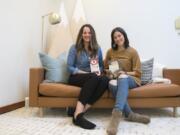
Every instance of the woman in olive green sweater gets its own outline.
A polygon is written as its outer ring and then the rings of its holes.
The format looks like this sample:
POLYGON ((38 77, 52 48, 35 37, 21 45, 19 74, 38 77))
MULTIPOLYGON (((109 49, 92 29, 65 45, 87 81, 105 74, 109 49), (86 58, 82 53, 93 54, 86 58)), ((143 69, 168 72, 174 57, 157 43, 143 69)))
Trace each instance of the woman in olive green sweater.
POLYGON ((115 99, 115 103, 114 108, 112 112, 112 116, 107 130, 108 135, 114 135, 117 133, 117 129, 120 121, 122 118, 122 114, 124 113, 127 120, 135 122, 145 123, 146 124, 150 122, 150 118, 147 116, 138 114, 133 112, 130 107, 127 100, 129 91, 129 89, 135 88, 140 86, 141 84, 141 68, 140 70, 141 65, 139 56, 136 50, 133 48, 129 46, 129 41, 126 33, 122 28, 118 27, 114 29, 113 28, 111 35, 111 49, 109 49, 106 55, 105 62, 105 68, 109 68, 109 62, 112 61, 116 61, 120 62, 121 67, 120 68, 122 69, 118 74, 117 84, 113 84, 113 79, 109 84, 109 88, 111 91, 115 99))

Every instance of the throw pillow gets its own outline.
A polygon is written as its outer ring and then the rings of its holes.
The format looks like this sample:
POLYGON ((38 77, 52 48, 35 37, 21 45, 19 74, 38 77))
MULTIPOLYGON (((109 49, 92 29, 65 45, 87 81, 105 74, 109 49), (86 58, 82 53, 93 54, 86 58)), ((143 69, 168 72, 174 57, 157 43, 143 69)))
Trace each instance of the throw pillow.
POLYGON ((152 78, 153 66, 154 58, 151 58, 151 59, 141 62, 141 72, 142 70, 141 78, 141 84, 144 85, 148 83, 152 82, 152 78))
POLYGON ((153 68, 153 72, 152 77, 154 78, 158 77, 159 78, 163 78, 163 69, 167 67, 166 66, 159 63, 154 63, 153 68))
POLYGON ((171 80, 167 78, 164 78, 156 77, 152 79, 152 82, 155 83, 160 83, 167 84, 171 84, 171 80))
POLYGON ((59 55, 56 59, 51 57, 48 55, 44 53, 39 53, 40 60, 43 67, 46 71, 45 76, 45 82, 52 82, 57 83, 59 82, 63 83, 67 83, 69 76, 69 74, 67 70, 67 66, 66 59, 67 61, 66 53, 63 53, 59 55))

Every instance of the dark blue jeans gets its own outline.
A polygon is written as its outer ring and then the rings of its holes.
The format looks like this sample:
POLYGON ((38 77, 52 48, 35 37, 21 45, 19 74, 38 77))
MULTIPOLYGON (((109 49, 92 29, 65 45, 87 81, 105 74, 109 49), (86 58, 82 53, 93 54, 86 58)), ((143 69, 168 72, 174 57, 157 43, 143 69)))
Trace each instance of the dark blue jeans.
POLYGON ((128 78, 118 78, 117 81, 117 85, 112 85, 110 82, 109 87, 109 88, 112 93, 112 94, 115 99, 115 104, 114 109, 116 109, 122 111, 125 115, 125 117, 128 117, 129 113, 132 112, 132 111, 129 105, 127 100, 129 92, 129 88, 130 89, 137 87, 138 87, 138 86, 133 78, 129 76, 126 77, 128 78))

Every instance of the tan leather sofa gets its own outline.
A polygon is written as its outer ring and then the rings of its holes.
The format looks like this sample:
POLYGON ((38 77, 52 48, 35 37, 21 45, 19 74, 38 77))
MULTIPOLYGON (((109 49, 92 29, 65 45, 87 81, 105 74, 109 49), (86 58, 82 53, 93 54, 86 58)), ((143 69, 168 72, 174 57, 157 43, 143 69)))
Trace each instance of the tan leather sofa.
MULTIPOLYGON (((80 88, 78 87, 60 83, 42 83, 44 79, 45 70, 42 68, 32 68, 30 69, 29 92, 29 105, 32 107, 39 107, 40 113, 41 117, 42 116, 43 108, 54 108, 54 107, 58 108, 62 108, 71 107, 76 105, 77 98, 79 94, 80 90, 80 88)), ((173 115, 176 116, 177 107, 179 107, 180 105, 180 69, 164 69, 163 72, 163 77, 171 79, 172 83, 173 84, 151 84, 143 86, 130 90, 128 101, 131 107, 136 108, 156 108, 169 107, 173 107, 173 115)), ((107 90, 98 102, 92 107, 97 108, 112 108, 114 104, 114 101, 110 92, 107 90)))

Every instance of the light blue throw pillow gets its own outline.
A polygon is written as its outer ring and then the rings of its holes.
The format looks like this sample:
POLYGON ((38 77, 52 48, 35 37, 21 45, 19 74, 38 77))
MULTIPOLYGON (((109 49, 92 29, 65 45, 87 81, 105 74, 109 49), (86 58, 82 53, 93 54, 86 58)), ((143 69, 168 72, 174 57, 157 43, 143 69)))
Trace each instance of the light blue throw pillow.
POLYGON ((61 54, 56 58, 57 59, 51 57, 48 55, 44 53, 39 53, 40 60, 43 67, 46 71, 45 76, 45 82, 52 82, 56 83, 60 82, 62 83, 66 83, 68 82, 69 74, 67 68, 67 59, 66 55, 67 56, 65 52, 61 54))

